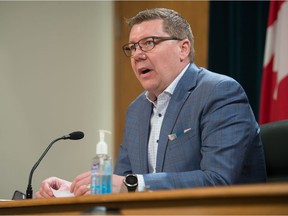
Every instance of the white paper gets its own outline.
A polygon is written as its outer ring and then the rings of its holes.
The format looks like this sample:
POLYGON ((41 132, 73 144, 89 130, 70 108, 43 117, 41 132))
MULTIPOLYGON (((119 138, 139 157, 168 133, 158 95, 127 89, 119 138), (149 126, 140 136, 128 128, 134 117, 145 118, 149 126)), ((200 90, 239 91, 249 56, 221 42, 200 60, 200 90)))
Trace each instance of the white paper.
POLYGON ((69 191, 70 190, 56 190, 52 188, 51 189, 52 191, 54 196, 57 197, 74 197, 74 194, 69 191))
POLYGON ((0 202, 8 201, 12 201, 13 200, 5 199, 0 199, 0 202))

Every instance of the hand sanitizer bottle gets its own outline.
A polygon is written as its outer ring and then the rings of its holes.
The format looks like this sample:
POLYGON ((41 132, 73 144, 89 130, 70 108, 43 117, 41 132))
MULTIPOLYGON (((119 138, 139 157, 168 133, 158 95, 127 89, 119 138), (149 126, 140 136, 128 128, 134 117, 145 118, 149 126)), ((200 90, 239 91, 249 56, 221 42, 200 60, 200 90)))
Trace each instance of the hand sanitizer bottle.
POLYGON ((99 130, 100 140, 97 144, 96 147, 96 156, 92 159, 91 174, 91 187, 90 185, 91 194, 110 194, 112 191, 112 181, 111 179, 113 170, 112 159, 112 158, 108 156, 108 147, 106 142, 105 141, 105 133, 107 133, 111 134, 111 132, 109 131, 103 130, 99 130))

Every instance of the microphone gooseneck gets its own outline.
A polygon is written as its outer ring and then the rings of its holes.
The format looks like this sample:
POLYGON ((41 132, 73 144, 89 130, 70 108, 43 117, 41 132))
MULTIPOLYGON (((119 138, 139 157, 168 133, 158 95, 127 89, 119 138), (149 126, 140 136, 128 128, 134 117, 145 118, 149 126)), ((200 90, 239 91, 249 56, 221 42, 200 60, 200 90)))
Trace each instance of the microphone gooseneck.
POLYGON ((77 132, 73 132, 68 135, 63 136, 52 141, 42 154, 38 160, 32 168, 30 172, 27 188, 26 193, 26 199, 31 199, 33 196, 32 181, 32 177, 34 172, 40 163, 41 161, 45 156, 54 143, 60 140, 67 140, 65 139, 77 140, 81 139, 84 137, 84 133, 80 131, 75 131, 77 132))

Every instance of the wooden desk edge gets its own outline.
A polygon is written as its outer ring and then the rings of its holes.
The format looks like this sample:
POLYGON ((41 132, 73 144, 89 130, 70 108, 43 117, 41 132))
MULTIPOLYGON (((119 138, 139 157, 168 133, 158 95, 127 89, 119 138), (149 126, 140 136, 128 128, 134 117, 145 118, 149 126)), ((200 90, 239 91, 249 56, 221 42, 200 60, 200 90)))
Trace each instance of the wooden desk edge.
MULTIPOLYGON (((270 209, 277 209, 281 204, 281 212, 288 212, 288 182, 284 183, 275 183, 257 184, 230 186, 196 188, 188 189, 167 190, 148 192, 142 192, 134 193, 87 196, 62 198, 40 199, 25 200, 0 202, 0 214, 5 213, 14 212, 18 213, 23 211, 23 214, 29 212, 28 209, 34 209, 37 214, 36 209, 40 209, 38 213, 41 212, 47 213, 48 209, 56 209, 54 213, 60 212, 65 213, 69 212, 80 213, 87 209, 96 206, 104 206, 112 208, 123 209, 124 212, 128 212, 132 209, 140 209, 148 205, 162 210, 166 204, 170 208, 174 207, 180 209, 186 209, 186 212, 191 212, 186 207, 191 208, 191 203, 196 204, 193 208, 197 209, 198 207, 208 203, 221 207, 223 210, 223 203, 227 203, 227 200, 233 204, 242 203, 246 203, 246 205, 250 205, 250 201, 254 202, 258 207, 262 205, 264 206, 268 204, 272 203, 270 209)), ((234 211, 230 209, 229 212, 234 211)))

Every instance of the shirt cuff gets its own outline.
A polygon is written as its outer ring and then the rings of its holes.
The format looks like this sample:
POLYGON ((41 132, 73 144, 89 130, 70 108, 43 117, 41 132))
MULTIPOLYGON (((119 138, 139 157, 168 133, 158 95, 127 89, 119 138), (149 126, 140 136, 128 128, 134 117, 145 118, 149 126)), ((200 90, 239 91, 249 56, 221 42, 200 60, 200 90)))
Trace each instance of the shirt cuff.
POLYGON ((141 175, 137 174, 138 184, 138 191, 140 192, 145 191, 145 185, 146 187, 143 175, 141 175))

